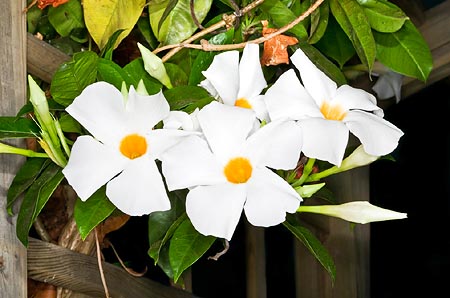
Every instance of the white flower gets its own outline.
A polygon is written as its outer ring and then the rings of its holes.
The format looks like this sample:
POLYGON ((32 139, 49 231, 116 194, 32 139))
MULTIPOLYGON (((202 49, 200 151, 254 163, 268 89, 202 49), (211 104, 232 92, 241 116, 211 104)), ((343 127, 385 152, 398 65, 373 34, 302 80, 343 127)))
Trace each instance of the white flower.
POLYGON ((188 188, 190 189, 186 199, 186 211, 195 228, 202 234, 231 239, 243 209, 249 222, 254 225, 266 227, 276 225, 285 220, 286 212, 295 213, 302 199, 297 193, 285 180, 270 169, 294 169, 300 156, 301 129, 292 121, 279 121, 269 123, 250 135, 255 118, 254 113, 246 109, 238 109, 214 102, 199 110, 198 119, 205 137, 194 136, 185 139, 165 152, 162 161, 162 168, 169 190, 188 188))
POLYGON ((232 106, 237 106, 254 110, 259 120, 268 120, 267 110, 261 94, 262 90, 268 85, 264 77, 260 62, 259 53, 259 46, 256 44, 247 44, 244 49, 241 60, 239 62, 239 51, 235 50, 222 53, 215 56, 213 61, 207 70, 202 72, 206 79, 199 84, 213 96, 220 99, 224 104, 232 106))
POLYGON ((355 201, 338 205, 329 205, 307 206, 301 206, 298 210, 298 212, 307 212, 321 214, 340 218, 351 222, 363 224, 373 222, 408 218, 406 214, 375 206, 366 201, 355 201))
POLYGON ((170 203, 163 182, 162 178, 155 161, 165 149, 175 144, 179 137, 187 134, 181 130, 153 129, 153 127, 169 114, 169 105, 161 92, 152 96, 138 95, 132 86, 126 100, 118 89, 109 83, 103 82, 97 82, 87 87, 73 102, 66 110, 73 117, 93 135, 87 135, 79 136, 73 146, 69 161, 63 172, 69 183, 74 189, 81 200, 85 201, 96 191, 106 183, 106 194, 112 203, 123 212, 130 215, 141 215, 170 209, 170 203))
POLYGON ((291 57, 293 63, 299 70, 304 86, 300 83, 294 71, 290 70, 283 74, 265 94, 265 99, 271 120, 287 117, 296 120, 303 127, 303 145, 302 150, 305 155, 309 157, 327 161, 338 166, 342 163, 350 132, 358 138, 368 154, 376 156, 382 156, 390 153, 397 147, 399 139, 403 134, 401 130, 383 118, 383 112, 376 104, 376 98, 371 94, 363 90, 344 85, 337 87, 336 83, 328 77, 313 64, 299 48, 291 57))
POLYGON ((170 111, 170 114, 163 120, 164 128, 173 129, 182 129, 186 131, 200 131, 199 124, 197 118, 197 114, 200 110, 197 108, 190 114, 183 111, 170 111))
POLYGON ((381 74, 372 88, 376 92, 379 99, 381 100, 388 99, 394 96, 397 104, 401 99, 401 90, 403 79, 403 75, 402 75, 391 70, 387 70, 387 71, 381 74))

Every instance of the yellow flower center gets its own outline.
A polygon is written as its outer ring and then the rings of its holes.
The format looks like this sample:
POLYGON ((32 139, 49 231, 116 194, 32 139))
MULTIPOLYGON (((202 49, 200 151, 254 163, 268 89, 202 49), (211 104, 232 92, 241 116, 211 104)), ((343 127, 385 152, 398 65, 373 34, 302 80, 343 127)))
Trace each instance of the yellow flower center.
POLYGON ((137 134, 131 134, 126 136, 122 139, 122 140, 120 144, 120 151, 122 154, 130 159, 134 159, 139 157, 145 154, 147 150, 147 143, 146 139, 142 136, 137 134))
POLYGON ((228 181, 236 184, 243 183, 247 182, 250 177, 252 173, 252 166, 248 159, 242 157, 238 157, 230 160, 227 164, 224 169, 224 173, 228 181))
POLYGON ((249 103, 247 99, 243 98, 240 98, 235 101, 235 106, 243 108, 252 109, 252 107, 250 103, 249 103))
POLYGON ((342 106, 338 105, 332 105, 331 106, 329 102, 323 102, 323 103, 320 109, 321 113, 323 114, 326 119, 339 121, 343 120, 346 115, 346 111, 342 106))

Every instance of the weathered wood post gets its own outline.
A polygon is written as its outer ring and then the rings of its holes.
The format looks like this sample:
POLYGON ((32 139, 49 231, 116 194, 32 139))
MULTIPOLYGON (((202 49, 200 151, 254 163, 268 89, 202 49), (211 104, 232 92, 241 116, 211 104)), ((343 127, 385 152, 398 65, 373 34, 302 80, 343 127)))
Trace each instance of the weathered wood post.
MULTIPOLYGON (((1 0, 0 5, 0 112, 2 116, 15 115, 26 100, 26 15, 22 12, 25 6, 25 0, 1 0)), ((0 280, 0 297, 5 298, 27 298, 27 267, 26 248, 17 240, 15 226, 16 218, 7 216, 6 207, 6 193, 14 176, 24 159, 20 156, 0 154, 0 280)), ((15 141, 14 145, 21 145, 15 141)))

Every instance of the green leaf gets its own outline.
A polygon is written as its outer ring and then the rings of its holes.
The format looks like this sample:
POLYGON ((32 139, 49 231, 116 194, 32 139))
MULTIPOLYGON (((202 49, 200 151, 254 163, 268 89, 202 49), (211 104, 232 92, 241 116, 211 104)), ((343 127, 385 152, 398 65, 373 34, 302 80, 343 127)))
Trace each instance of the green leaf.
POLYGON ((131 84, 129 77, 127 74, 119 65, 112 61, 104 58, 99 58, 98 62, 98 66, 97 81, 105 81, 112 84, 119 90, 121 90, 123 81, 125 81, 129 87, 131 84))
POLYGON ((121 33, 125 31, 124 29, 119 29, 113 33, 108 40, 106 44, 101 51, 99 56, 109 60, 112 60, 113 51, 118 39, 119 38, 121 33))
POLYGON ((0 139, 15 138, 33 138, 40 134, 40 130, 36 123, 31 119, 25 118, 11 117, 5 116, 0 118, 0 139))
POLYGON ((62 113, 59 118, 58 120, 60 125, 63 132, 76 133, 82 134, 83 132, 82 126, 76 121, 73 117, 66 113, 62 113))
POLYGON ((58 33, 60 35, 64 37, 69 36, 74 29, 85 28, 82 8, 80 0, 72 0, 57 7, 50 6, 48 12, 48 17, 49 21, 58 33))
POLYGON ((389 68, 401 74, 415 78, 425 82, 427 79, 433 67, 433 60, 430 49, 420 33, 411 21, 406 21, 404 25, 399 31, 392 33, 382 33, 374 32, 377 45, 377 59, 383 64, 389 68))
POLYGON ((215 99, 203 88, 198 86, 180 86, 164 91, 164 95, 169 103, 171 110, 183 110, 190 114, 193 111, 197 108, 201 108, 215 99))
POLYGON ((50 91, 54 100, 65 107, 71 104, 74 98, 78 96, 87 86, 96 81, 97 73, 98 55, 94 52, 86 51, 84 52, 79 52, 74 54, 72 61, 64 63, 61 65, 54 75, 51 84, 50 91))
MULTIPOLYGON (((198 28, 194 22, 190 10, 190 0, 179 0, 178 2, 160 26, 160 21, 163 17, 165 11, 171 0, 149 0, 149 15, 151 27, 155 36, 163 45, 179 43, 192 35, 198 28)), ((213 0, 196 0, 194 3, 194 9, 196 18, 201 23, 205 18, 210 9, 213 0)))
POLYGON ((333 283, 334 283, 336 276, 336 270, 334 262, 331 256, 326 249, 318 239, 306 228, 300 225, 295 215, 290 215, 286 221, 282 223, 293 235, 302 242, 305 246, 321 264, 329 274, 331 278, 333 283))
POLYGON ((174 87, 187 85, 188 81, 188 77, 186 73, 181 69, 181 67, 176 64, 172 63, 164 63, 165 68, 173 86, 174 87))
POLYGON ((21 205, 17 220, 16 232, 18 239, 22 242, 24 246, 28 247, 28 234, 32 225, 54 191, 64 178, 62 172, 62 168, 52 162, 48 167, 45 168, 41 174, 31 185, 25 195, 21 205))
POLYGON ((74 211, 74 218, 81 236, 84 241, 91 231, 100 223, 110 215, 116 208, 108 199, 106 195, 106 187, 104 186, 98 190, 84 202, 78 198, 76 201, 74 211))
POLYGON ((354 0, 330 0, 330 7, 334 16, 352 43, 360 60, 367 68, 371 72, 376 55, 376 46, 371 27, 362 7, 354 0))
POLYGON ((127 76, 126 81, 133 85, 136 89, 141 79, 145 86, 148 93, 151 94, 155 94, 161 90, 162 84, 157 80, 151 77, 147 72, 144 67, 142 58, 137 58, 125 66, 123 69, 127 76))
MULTIPOLYGON (((276 0, 271 0, 265 1, 259 7, 272 18, 273 23, 276 27, 280 28, 295 20, 297 17, 283 2, 276 0)), ((292 33, 299 39, 305 39, 309 36, 304 26, 300 23, 287 31, 292 33)))
POLYGON ((8 189, 7 196, 7 209, 9 214, 13 216, 13 211, 12 209, 14 204, 22 193, 24 193, 34 182, 42 172, 51 162, 51 160, 43 158, 28 158, 16 174, 11 184, 8 189))
POLYGON ((138 28, 140 31, 145 40, 148 44, 150 46, 150 50, 154 50, 158 45, 159 43, 153 33, 147 16, 141 16, 138 21, 137 24, 138 28))
POLYGON ((328 26, 329 16, 330 12, 329 5, 328 1, 324 1, 311 15, 310 20, 311 18, 310 35, 307 41, 311 44, 316 44, 323 36, 328 26))
POLYGON ((113 48, 116 48, 123 39, 131 32, 141 15, 146 4, 146 0, 135 0, 131 1, 125 0, 111 0, 100 2, 97 0, 83 0, 83 8, 86 27, 87 27, 90 34, 101 51, 105 47, 108 41, 115 32, 122 29, 124 30, 116 40, 113 48))
POLYGON ((385 0, 357 0, 362 6, 372 28, 377 31, 385 33, 390 33, 398 31, 403 25, 406 20, 409 20, 409 18, 399 7, 392 3, 385 0))
POLYGON ((341 69, 347 61, 348 62, 356 53, 354 48, 351 42, 345 33, 339 25, 333 16, 330 16, 328 26, 326 31, 322 38, 318 41, 315 45, 322 53, 331 58, 339 64, 341 69))
POLYGON ((169 253, 170 263, 174 273, 174 281, 176 282, 183 272, 193 264, 209 249, 216 239, 216 237, 210 236, 205 236, 196 231, 189 219, 187 217, 176 230, 170 241, 169 253))

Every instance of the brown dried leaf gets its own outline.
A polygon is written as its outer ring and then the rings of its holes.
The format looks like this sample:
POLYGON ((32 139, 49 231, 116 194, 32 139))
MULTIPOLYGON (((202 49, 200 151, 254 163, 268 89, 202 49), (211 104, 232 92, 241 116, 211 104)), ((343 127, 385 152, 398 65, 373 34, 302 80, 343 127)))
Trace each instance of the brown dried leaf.
MULTIPOLYGON (((287 50, 288 46, 298 43, 297 38, 281 34, 280 34, 264 42, 264 46, 263 55, 261 59, 261 63, 265 66, 283 64, 281 63, 289 64, 289 58, 287 50)), ((262 22, 263 27, 262 34, 263 36, 267 36, 267 35, 277 31, 277 29, 267 27, 268 23, 265 19, 262 22)))
POLYGON ((99 242, 102 243, 106 235, 107 234, 111 232, 115 231, 119 229, 129 220, 130 216, 126 214, 121 215, 109 217, 103 223, 98 226, 98 232, 99 242))

